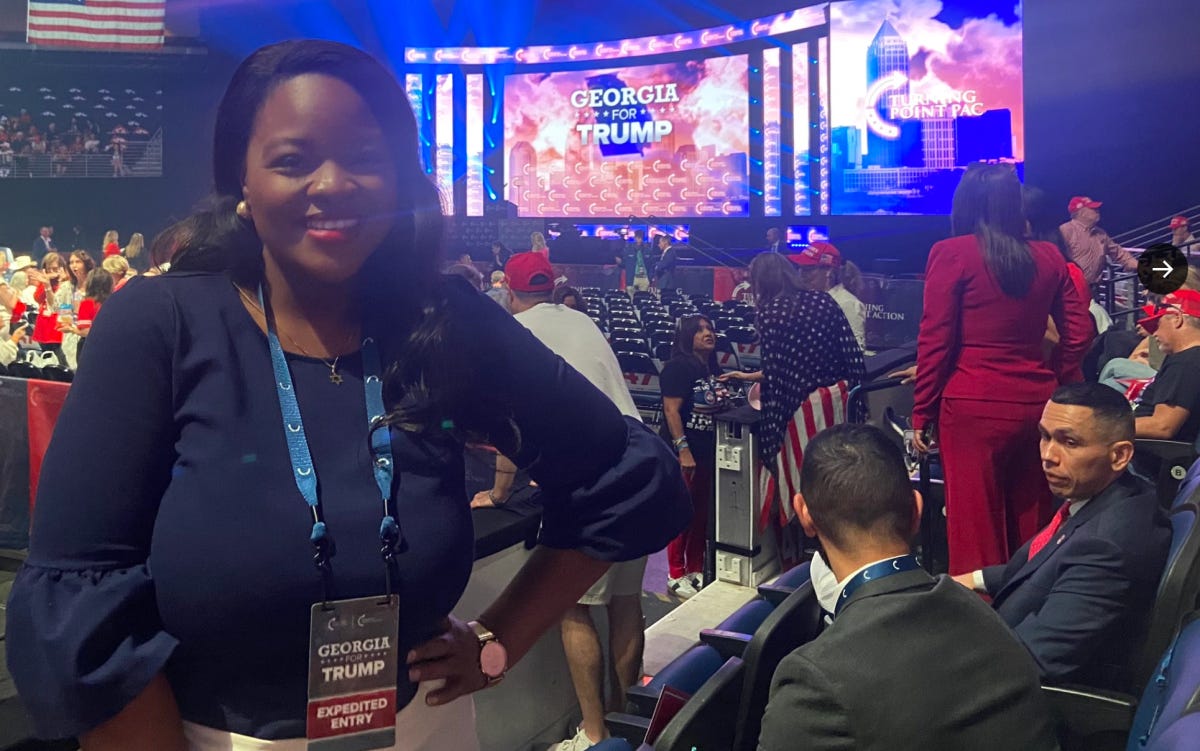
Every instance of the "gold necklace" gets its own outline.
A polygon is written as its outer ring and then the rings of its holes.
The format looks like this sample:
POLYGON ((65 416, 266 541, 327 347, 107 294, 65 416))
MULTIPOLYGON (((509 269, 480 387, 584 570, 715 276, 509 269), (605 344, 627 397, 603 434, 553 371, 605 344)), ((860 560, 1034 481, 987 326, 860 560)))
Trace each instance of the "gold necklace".
MULTIPOLYGON (((337 366, 340 359, 340 355, 335 356, 332 361, 311 354, 290 335, 286 332, 282 332, 289 342, 305 356, 319 360, 330 368, 329 381, 336 385, 342 384, 344 380, 342 375, 337 372, 337 366)), ((263 316, 265 325, 267 319, 267 315, 264 309, 242 288, 238 286, 238 291, 242 298, 263 316)), ((346 338, 345 346, 349 346, 353 338, 353 333, 346 338)))

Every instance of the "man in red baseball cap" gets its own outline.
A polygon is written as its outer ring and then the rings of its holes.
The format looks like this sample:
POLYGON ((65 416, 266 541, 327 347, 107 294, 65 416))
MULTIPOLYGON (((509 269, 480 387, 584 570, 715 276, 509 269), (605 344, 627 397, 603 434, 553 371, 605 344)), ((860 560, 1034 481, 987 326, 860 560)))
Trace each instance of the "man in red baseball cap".
MULTIPOLYGON (((861 349, 866 349, 865 334, 865 306, 858 297, 843 285, 843 274, 844 262, 839 250, 829 242, 819 241, 812 243, 801 252, 787 255, 788 259, 799 267, 804 285, 809 289, 828 292, 843 310, 861 349)), ((857 277, 857 270, 851 263, 851 267, 857 277)))
POLYGON ((1184 216, 1176 216, 1171 221, 1169 226, 1172 233, 1171 245, 1174 245, 1190 255, 1193 248, 1196 244, 1196 240, 1191 232, 1188 218, 1184 216))
POLYGON ((527 294, 552 292, 555 286, 553 269, 548 259, 544 254, 535 252, 526 252, 513 255, 506 265, 505 270, 509 288, 512 292, 527 294))
POLYGON ((1194 443, 1200 435, 1200 324, 1200 291, 1182 289, 1166 296, 1159 305, 1148 305, 1143 310, 1148 315, 1137 323, 1153 336, 1166 356, 1154 381, 1142 392, 1141 401, 1135 409, 1137 437, 1194 443))
POLYGON ((1105 258, 1129 271, 1137 270, 1137 262, 1130 253, 1114 241, 1105 230, 1099 227, 1101 203, 1086 196, 1075 196, 1069 201, 1068 208, 1071 220, 1059 226, 1073 261, 1079 266, 1089 284, 1097 283, 1104 267, 1105 258))

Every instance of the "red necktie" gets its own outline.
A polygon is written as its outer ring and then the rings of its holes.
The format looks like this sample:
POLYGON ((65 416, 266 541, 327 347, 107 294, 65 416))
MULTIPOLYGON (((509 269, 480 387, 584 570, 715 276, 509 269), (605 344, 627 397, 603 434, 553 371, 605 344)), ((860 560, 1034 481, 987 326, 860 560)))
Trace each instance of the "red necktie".
POLYGON ((1049 542, 1060 528, 1062 524, 1069 516, 1070 502, 1065 500, 1048 526, 1038 533, 1031 542, 1027 560, 1032 560, 1049 542))

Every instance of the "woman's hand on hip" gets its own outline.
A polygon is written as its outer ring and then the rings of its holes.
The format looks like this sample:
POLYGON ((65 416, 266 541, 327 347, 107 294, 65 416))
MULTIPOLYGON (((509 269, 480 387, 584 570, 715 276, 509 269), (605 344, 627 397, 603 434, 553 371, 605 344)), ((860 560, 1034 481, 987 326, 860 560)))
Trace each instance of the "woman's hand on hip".
POLYGON ((443 632, 438 636, 413 649, 408 656, 409 677, 412 682, 419 683, 436 680, 444 680, 444 684, 438 689, 427 693, 426 703, 433 706, 445 704, 461 696, 480 690, 486 686, 487 680, 480 666, 480 644, 477 635, 466 623, 449 616, 442 623, 443 632))

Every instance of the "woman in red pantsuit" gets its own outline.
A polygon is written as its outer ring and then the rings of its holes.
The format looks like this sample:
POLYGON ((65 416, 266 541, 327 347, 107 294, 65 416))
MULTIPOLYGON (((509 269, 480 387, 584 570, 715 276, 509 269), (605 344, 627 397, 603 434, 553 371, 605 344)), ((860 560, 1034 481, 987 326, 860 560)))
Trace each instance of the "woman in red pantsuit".
POLYGON ((913 421, 918 449, 926 450, 937 438, 945 473, 950 570, 953 575, 1007 562, 1011 553, 1049 521, 1053 502, 1040 465, 1038 422, 1044 405, 1064 375, 1078 368, 1091 337, 1092 326, 1060 254, 1052 244, 1027 240, 1019 179, 1006 165, 978 165, 967 170, 954 196, 951 225, 956 236, 933 245, 927 264, 923 314, 920 326, 913 421), (1052 318, 1060 334, 1061 357, 1054 372, 1044 363, 1042 343, 1048 317, 1052 318))

